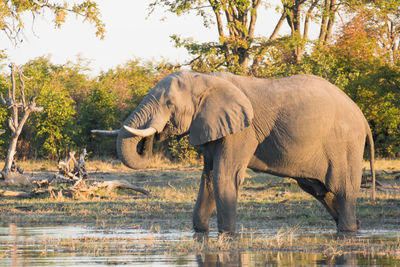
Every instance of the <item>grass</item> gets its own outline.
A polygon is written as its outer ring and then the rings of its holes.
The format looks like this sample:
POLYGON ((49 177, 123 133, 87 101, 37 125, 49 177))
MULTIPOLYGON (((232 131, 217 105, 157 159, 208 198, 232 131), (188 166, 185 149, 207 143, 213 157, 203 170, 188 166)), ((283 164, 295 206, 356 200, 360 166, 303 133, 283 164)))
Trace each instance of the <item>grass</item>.
MULTIPOLYGON (((63 198, 55 199, 45 196, 29 199, 4 198, 0 203, 0 221, 3 225, 32 226, 80 224, 108 230, 137 228, 152 233, 145 240, 132 237, 99 239, 87 237, 62 239, 45 237, 39 241, 28 240, 29 245, 51 248, 44 252, 47 256, 53 253, 83 253, 87 255, 130 253, 137 254, 154 251, 161 253, 211 253, 235 251, 289 251, 297 257, 305 253, 317 253, 321 255, 340 255, 353 253, 378 255, 382 254, 400 257, 399 237, 382 241, 382 239, 355 238, 339 240, 330 234, 321 235, 320 233, 333 233, 337 230, 335 224, 321 204, 305 193, 289 178, 281 178, 249 171, 243 187, 255 188, 270 183, 286 183, 290 186, 275 187, 260 191, 241 189, 238 206, 238 230, 240 237, 229 242, 215 236, 217 230, 215 214, 210 221, 210 229, 214 234, 208 241, 199 242, 187 237, 179 237, 177 241, 162 241, 162 246, 157 238, 172 229, 190 233, 192 213, 200 180, 201 166, 185 165, 170 163, 160 158, 152 164, 160 164, 161 168, 153 168, 146 170, 130 170, 114 160, 91 160, 87 164, 91 179, 104 180, 120 179, 126 180, 151 192, 152 196, 148 197, 122 190, 116 193, 106 194, 96 198, 74 199, 63 198), (304 234, 315 230, 318 234, 304 234)), ((400 222, 400 181, 389 175, 377 176, 385 186, 382 191, 378 191, 376 204, 371 202, 369 189, 362 189, 358 201, 358 217, 364 231, 398 229, 400 222)), ((21 166, 36 178, 49 176, 56 170, 54 162, 38 161, 40 162, 20 162, 21 166)), ((379 171, 385 170, 389 172, 400 169, 400 160, 377 160, 376 166, 379 171)))
MULTIPOLYGON (((375 168, 378 170, 383 170, 387 171, 400 170, 400 159, 385 159, 377 158, 379 159, 375 159, 375 168)), ((369 168, 370 164, 369 161, 363 161, 363 168, 367 169, 369 172, 370 166, 369 168)))
MULTIPOLYGON (((87 168, 89 172, 130 172, 133 170, 123 165, 120 160, 109 158, 90 158, 87 163, 87 168)), ((170 169, 175 169, 188 167, 201 166, 201 161, 187 162, 175 162, 168 159, 161 153, 155 153, 152 158, 149 162, 148 169, 155 169, 159 170, 170 169)), ((40 171, 56 171, 57 161, 51 160, 40 159, 38 160, 31 160, 19 161, 18 163, 24 170, 37 172, 40 171)))

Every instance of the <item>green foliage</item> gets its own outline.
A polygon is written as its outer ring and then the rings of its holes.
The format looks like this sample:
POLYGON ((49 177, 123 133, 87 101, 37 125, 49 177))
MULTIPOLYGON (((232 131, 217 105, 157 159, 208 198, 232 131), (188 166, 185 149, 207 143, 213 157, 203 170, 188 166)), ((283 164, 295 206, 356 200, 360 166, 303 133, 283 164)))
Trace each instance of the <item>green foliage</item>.
POLYGON ((81 130, 80 134, 76 136, 77 142, 87 148, 88 151, 92 151, 97 154, 102 153, 109 153, 114 154, 115 140, 110 140, 110 138, 91 134, 91 129, 108 129, 119 128, 120 124, 118 104, 111 91, 108 91, 103 88, 95 88, 84 100, 81 106, 77 123, 81 130))
MULTIPOLYGON (((388 0, 372 1, 368 0, 358 1, 348 0, 340 1, 328 8, 322 0, 290 1, 282 0, 277 11, 282 13, 283 22, 288 22, 291 33, 286 35, 254 36, 254 30, 258 7, 262 1, 266 5, 269 1, 253 0, 219 1, 214 0, 154 0, 149 3, 151 11, 160 6, 177 15, 192 13, 202 17, 205 27, 217 26, 219 41, 199 43, 189 38, 182 38, 177 35, 171 36, 176 46, 185 48, 193 58, 189 65, 193 70, 202 72, 223 71, 265 78, 284 77, 301 73, 313 74, 325 78, 338 86, 357 103, 365 115, 372 129, 378 156, 400 156, 400 45, 398 41, 400 37, 400 1, 388 0), (305 30, 307 20, 320 24, 320 30, 328 32, 339 7, 347 16, 342 27, 336 27, 336 34, 328 38, 319 36, 318 40, 309 40, 305 30)), ((35 96, 37 104, 44 107, 44 112, 33 114, 23 131, 19 144, 20 156, 60 158, 69 150, 85 147, 96 155, 115 155, 115 138, 90 134, 91 129, 118 129, 124 120, 134 109, 153 86, 165 76, 181 67, 165 62, 156 64, 135 59, 92 78, 85 74, 89 63, 81 58, 62 65, 54 65, 49 59, 42 57, 30 61, 23 66, 26 82, 27 100, 35 96)), ((97 6, 92 0, 85 0, 62 4, 55 1, 28 1, 17 0, 0 2, 0 28, 13 40, 19 40, 23 26, 22 15, 30 11, 34 16, 46 10, 54 16, 54 24, 59 27, 66 19, 67 14, 74 13, 96 25, 99 37, 104 35, 104 26, 100 20, 97 6)), ((197 150, 189 145, 187 138, 171 140, 164 148, 174 160, 192 160, 198 157, 197 150)), ((0 106, 0 129, 7 129, 8 110, 0 106)), ((0 75, 0 93, 7 94, 10 78, 6 75, 0 75)), ((5 154, 9 135, 9 130, 0 137, 0 156, 5 154)), ((0 50, 0 66, 4 61, 4 52, 0 50)))
POLYGON ((27 100, 35 96, 37 106, 41 106, 45 109, 39 113, 33 113, 26 126, 26 131, 22 138, 22 146, 29 147, 31 149, 23 151, 42 157, 59 158, 68 151, 76 146, 71 137, 75 134, 77 130, 74 126, 74 117, 76 113, 73 99, 71 98, 65 85, 59 78, 64 73, 64 67, 55 65, 45 58, 38 58, 27 63, 24 67, 24 73, 28 78, 26 81, 26 92, 27 100), (28 143, 24 146, 23 143, 28 143))
POLYGON ((103 39, 105 32, 105 26, 100 17, 100 13, 96 3, 90 0, 76 1, 72 4, 65 1, 61 4, 60 1, 40 0, 32 1, 34 0, 13 0, 11 1, 0 1, 0 28, 7 36, 10 40, 16 43, 22 39, 24 26, 25 25, 24 18, 26 14, 30 14, 33 20, 39 15, 41 15, 45 12, 50 12, 53 16, 54 25, 59 28, 66 20, 67 14, 73 14, 95 25, 96 31, 96 35, 103 39))
POLYGON ((74 116, 76 112, 73 105, 73 100, 68 95, 66 91, 53 88, 49 85, 42 87, 36 101, 37 105, 45 108, 42 112, 32 114, 32 118, 30 122, 31 129, 34 133, 33 138, 33 145, 38 154, 38 156, 58 159, 65 155, 69 151, 77 147, 71 138, 78 133, 78 132, 74 124, 74 116))
POLYGON ((138 58, 134 60, 130 60, 122 66, 118 66, 114 69, 111 69, 106 72, 101 74, 98 79, 98 87, 113 93, 118 106, 123 117, 126 117, 126 112, 137 106, 147 93, 157 82, 157 76, 156 67, 149 63, 142 65, 138 58))
POLYGON ((196 161, 199 157, 199 154, 197 149, 189 144, 188 137, 186 136, 182 138, 172 138, 168 143, 168 150, 170 157, 174 160, 182 162, 192 162, 196 161))

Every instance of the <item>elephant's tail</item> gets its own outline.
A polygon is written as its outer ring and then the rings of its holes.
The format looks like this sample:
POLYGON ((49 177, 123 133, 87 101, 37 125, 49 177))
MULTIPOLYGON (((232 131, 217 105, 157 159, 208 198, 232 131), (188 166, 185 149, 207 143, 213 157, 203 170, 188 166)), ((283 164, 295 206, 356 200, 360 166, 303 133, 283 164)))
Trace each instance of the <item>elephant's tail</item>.
POLYGON ((371 130, 367 122, 367 140, 369 148, 370 165, 372 180, 371 193, 371 197, 374 202, 376 197, 375 194, 375 189, 376 185, 375 178, 375 165, 374 158, 375 152, 374 147, 374 143, 371 130))

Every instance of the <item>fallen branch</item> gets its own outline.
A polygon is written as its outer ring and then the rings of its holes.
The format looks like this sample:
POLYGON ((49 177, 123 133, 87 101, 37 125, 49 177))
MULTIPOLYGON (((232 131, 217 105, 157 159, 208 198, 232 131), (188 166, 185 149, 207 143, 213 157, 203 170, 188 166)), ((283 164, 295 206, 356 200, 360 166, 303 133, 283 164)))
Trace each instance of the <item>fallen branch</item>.
POLYGON ((78 161, 75 158, 75 151, 70 151, 68 159, 67 157, 65 161, 60 161, 57 166, 58 170, 59 170, 55 177, 57 179, 64 181, 76 182, 82 179, 86 179, 88 175, 86 168, 85 156, 86 157, 87 156, 87 152, 85 148, 81 154, 78 161))
POLYGON ((53 180, 57 182, 71 183, 71 179, 65 177, 61 175, 55 175, 54 179, 49 179, 34 181, 31 183, 37 188, 34 190, 40 189, 44 190, 48 192, 52 198, 59 198, 63 196, 68 197, 74 197, 78 196, 82 194, 88 195, 97 196, 96 191, 103 188, 106 188, 108 193, 116 189, 126 189, 138 192, 148 196, 150 195, 150 192, 142 188, 134 186, 126 180, 116 180, 97 182, 90 179, 85 179, 81 178, 78 180, 73 180, 75 181, 74 185, 67 188, 62 189, 58 189, 50 185, 53 180))
POLYGON ((111 180, 113 181, 94 182, 89 188, 89 190, 94 191, 101 188, 107 188, 107 191, 110 192, 113 190, 118 189, 127 189, 135 191, 141 193, 145 195, 150 195, 150 192, 142 188, 136 187, 131 184, 127 181, 123 180, 111 180))

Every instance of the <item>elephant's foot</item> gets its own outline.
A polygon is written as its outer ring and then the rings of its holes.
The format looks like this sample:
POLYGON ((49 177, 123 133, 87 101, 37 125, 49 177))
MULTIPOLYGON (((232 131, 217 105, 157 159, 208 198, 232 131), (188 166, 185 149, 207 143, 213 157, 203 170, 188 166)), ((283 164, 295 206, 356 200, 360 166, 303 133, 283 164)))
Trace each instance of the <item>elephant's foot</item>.
POLYGON ((358 231, 338 231, 336 235, 337 239, 341 239, 339 240, 346 239, 350 239, 356 236, 357 232, 358 231))
POLYGON ((234 232, 222 232, 222 233, 220 232, 218 236, 218 242, 231 242, 235 240, 240 237, 239 235, 234 232))
POLYGON ((209 237, 208 234, 208 232, 195 232, 193 236, 193 240, 198 242, 200 243, 207 242, 209 237))
POLYGON ((197 220, 193 220, 193 229, 195 232, 196 233, 208 233, 209 229, 208 228, 208 223, 204 223, 200 222, 197 220))
POLYGON ((357 219, 357 223, 354 226, 350 227, 349 226, 345 227, 338 225, 337 232, 338 236, 350 237, 355 235, 357 233, 360 224, 358 220, 357 219))
POLYGON ((355 232, 361 229, 361 223, 357 218, 356 222, 357 228, 354 230, 341 230, 339 229, 339 225, 338 220, 335 220, 338 231, 339 232, 355 232))

